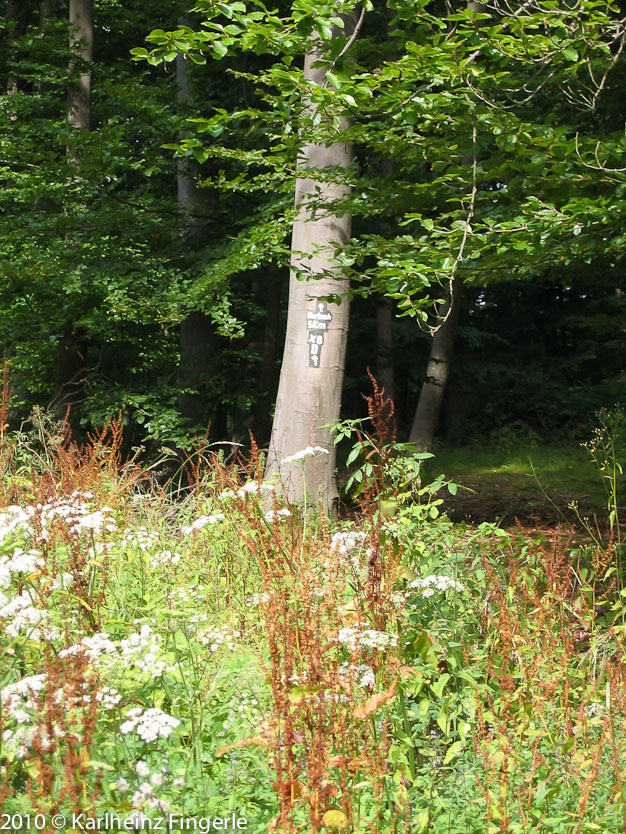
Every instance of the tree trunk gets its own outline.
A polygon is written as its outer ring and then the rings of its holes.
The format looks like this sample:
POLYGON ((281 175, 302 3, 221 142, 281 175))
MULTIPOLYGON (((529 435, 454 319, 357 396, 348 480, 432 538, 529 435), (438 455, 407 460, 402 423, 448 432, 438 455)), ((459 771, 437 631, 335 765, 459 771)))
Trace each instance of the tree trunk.
MULTIPOLYGON (((219 344, 210 318, 202 312, 195 311, 188 314, 180 323, 179 332, 180 361, 178 375, 178 384, 183 390, 178 399, 178 411, 190 426, 206 428, 210 421, 213 436, 218 436, 226 430, 222 407, 217 406, 215 413, 210 413, 208 402, 208 390, 211 378, 219 367, 219 344)), ((201 207, 207 211, 215 206, 209 206, 209 196, 206 190, 198 189, 193 161, 181 157, 177 162, 177 196, 180 215, 180 232, 192 251, 195 240, 201 233, 198 212, 201 207)), ((189 75, 189 61, 182 55, 177 55, 176 62, 177 94, 180 114, 184 113, 192 92, 191 81, 189 75)))
MULTIPOLYGON (((388 298, 384 298, 379 301, 377 308, 377 380, 389 398, 395 403, 395 384, 393 360, 393 304, 388 298)), ((391 418, 390 413, 386 415, 388 420, 393 419, 395 424, 395 418, 391 418)), ((390 426, 391 430, 395 426, 390 426)))
MULTIPOLYGON (((88 132, 90 128, 91 104, 91 72, 89 67, 83 65, 93 62, 93 0, 69 0, 70 43, 70 53, 69 71, 70 77, 67 87, 67 98, 66 119, 68 126, 82 132, 88 132)), ((71 322, 67 322, 64 335, 59 343, 56 355, 54 409, 59 416, 64 415, 68 406, 79 403, 82 398, 82 379, 81 370, 86 366, 81 336, 71 322)), ((69 164, 75 169, 77 178, 81 155, 74 142, 69 140, 66 152, 69 164)), ((78 428, 77 416, 70 413, 70 426, 73 432, 78 428)), ((42 15, 45 10, 42 5, 42 15)))
MULTIPOLYGON (((439 420, 443 398, 451 365, 454 344, 460 313, 462 294, 462 279, 455 275, 450 283, 450 299, 441 312, 443 322, 433 336, 430 356, 426 372, 426 379, 422 387, 411 430, 409 440, 421 450, 429 450, 432 445, 439 420)), ((484 5, 478 0, 467 0, 466 8, 477 13, 484 11, 484 5)), ((468 166, 472 165, 472 158, 467 158, 462 161, 468 166)), ((483 25, 482 21, 477 25, 483 25)))
POLYGON ((410 442, 415 444, 419 450, 426 451, 432 446, 439 419, 443 397, 451 365, 455 337, 459 318, 461 302, 461 281, 457 276, 451 283, 451 298, 441 311, 443 321, 433 336, 431 350, 426 372, 426 378, 422 387, 409 438, 410 442))
MULTIPOLYGON (((20 7, 16 0, 8 0, 6 11, 6 30, 11 38, 21 34, 20 17, 20 7)), ((17 94, 18 90, 17 80, 13 73, 14 65, 14 61, 11 47, 6 45, 4 49, 8 49, 9 56, 7 62, 8 75, 6 88, 7 96, 12 96, 17 94)), ((9 107, 8 112, 10 121, 16 121, 18 117, 16 111, 9 107)))
MULTIPOLYGON (((336 502, 335 451, 330 431, 326 426, 339 420, 349 318, 348 283, 335 259, 335 253, 348 243, 351 231, 351 216, 338 214, 332 204, 348 195, 350 189, 347 185, 301 176, 296 181, 295 202, 298 212, 293 224, 292 235, 287 330, 268 459, 266 470, 269 476, 279 472, 282 488, 290 501, 302 499, 305 491, 329 513, 336 502), (282 459, 310 446, 325 448, 329 454, 320 453, 302 463, 282 463, 282 459), (302 273, 315 280, 302 280, 297 277, 302 273), (330 295, 336 300, 323 300, 330 295), (312 200, 318 207, 310 206, 312 200)), ((317 171, 334 167, 339 170, 347 170, 352 158, 352 148, 341 141, 326 145, 304 144, 300 161, 300 167, 317 171)), ((325 84, 326 67, 318 65, 324 56, 314 49, 304 59, 304 79, 318 85, 325 84)), ((354 30, 355 19, 351 14, 345 23, 347 36, 354 30)), ((315 115, 309 105, 308 116, 315 115)))
MULTIPOLYGON (((70 40, 70 50, 73 56, 70 62, 70 73, 72 77, 68 83, 67 112, 67 123, 71 126, 86 131, 90 130, 91 106, 91 71, 83 66, 84 62, 91 63, 93 59, 93 0, 70 0, 69 4, 70 40)), ((74 157, 70 152, 70 161, 77 161, 74 157)))
POLYGON ((280 289, 279 282, 276 277, 270 277, 267 282, 266 293, 267 293, 265 306, 266 314, 258 389, 258 393, 253 430, 255 437, 260 446, 268 443, 271 430, 271 419, 270 406, 275 395, 275 366, 278 342, 280 318, 280 289))

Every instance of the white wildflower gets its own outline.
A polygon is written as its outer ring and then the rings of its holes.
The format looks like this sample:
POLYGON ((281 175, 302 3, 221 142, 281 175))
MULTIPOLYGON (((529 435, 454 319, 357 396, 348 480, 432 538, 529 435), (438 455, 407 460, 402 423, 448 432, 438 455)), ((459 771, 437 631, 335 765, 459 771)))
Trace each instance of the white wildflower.
POLYGON ((97 633, 89 637, 84 637, 79 643, 64 649, 59 652, 59 657, 64 657, 77 654, 84 652, 91 661, 95 661, 103 655, 117 653, 117 647, 106 632, 101 633, 97 633))
POLYGON ((237 497, 242 499, 254 494, 261 494, 265 492, 272 491, 276 489, 275 485, 269 482, 262 481, 261 483, 255 480, 246 483, 236 491, 232 489, 227 489, 221 492, 218 496, 219 501, 237 497))
POLYGON ((182 535, 188 535, 195 530, 199 530, 208 525, 212 525, 225 520, 225 516, 220 513, 210 515, 204 515, 193 521, 190 525, 186 525, 181 528, 182 535))
POLYGON ((141 809, 143 806, 145 801, 145 797, 140 791, 136 791, 133 795, 131 801, 132 807, 135 809, 141 809))
POLYGON ((0 620, 5 620, 5 634, 12 639, 23 633, 29 640, 57 640, 61 634, 58 629, 49 624, 50 616, 48 611, 40 609, 33 605, 33 600, 29 592, 25 591, 13 598, 3 602, 0 608, 0 620))
POLYGON ((432 574, 426 577, 421 577, 413 580, 409 583, 408 587, 412 589, 417 589, 422 591, 422 597, 428 597, 433 596, 436 591, 444 592, 450 590, 459 593, 466 591, 466 587, 448 576, 432 574))
POLYGON ((232 652, 235 648, 235 642, 241 636, 239 631, 235 631, 227 626, 210 626, 198 632, 197 639, 203 645, 208 646, 213 653, 223 646, 227 648, 232 652))
POLYGON ((19 547, 16 547, 8 564, 9 570, 16 573, 20 573, 33 574, 38 572, 40 568, 44 567, 45 562, 41 555, 40 551, 33 549, 26 551, 19 547))
MULTIPOLYGON (((150 769, 146 762, 141 760, 137 762, 135 769, 136 774, 141 778, 145 778, 149 777, 150 773, 150 769)), ((129 713, 134 711, 136 710, 129 710, 129 713)), ((137 712, 141 713, 140 708, 137 712)))
POLYGON ((162 738, 168 738, 172 732, 180 723, 178 719, 165 713, 156 707, 144 711, 139 708, 133 708, 126 713, 126 720, 120 727, 120 733, 127 734, 134 731, 146 744, 162 738))
POLYGON ((116 781, 115 786, 119 792, 124 793, 128 791, 130 787, 129 782, 123 777, 121 777, 116 781))
POLYGON ((368 535, 363 531, 350 530, 336 533, 332 536, 331 541, 330 550, 335 551, 342 555, 346 555, 355 549, 363 545, 368 535))
POLYGON ((51 590, 65 590, 69 589, 72 585, 74 581, 74 577, 73 573, 66 571, 62 571, 52 582, 50 586, 51 590))
POLYGON ((270 595, 265 592, 253 594, 246 599, 246 606, 256 606, 262 604, 267 604, 270 599, 270 595))
POLYGON ((274 510, 270 510, 264 514, 265 520, 271 523, 278 519, 290 517, 292 515, 290 511, 286 508, 282 508, 275 511, 274 510))
POLYGON ((24 509, 16 505, 12 505, 5 508, 0 514, 0 545, 11 535, 21 531, 27 536, 32 534, 33 528, 31 523, 36 511, 34 507, 28 506, 24 509))
POLYGON ((362 648, 369 648, 381 651, 397 646, 398 642, 398 636, 384 632, 368 629, 362 631, 356 628, 347 627, 339 630, 336 640, 344 645, 352 652, 362 648))
POLYGON ((304 449, 298 451, 291 455, 285 457, 281 460, 281 464, 286 464, 303 461, 319 454, 323 454, 330 455, 330 451, 320 446, 309 446, 304 449))
POLYGON ((10 560, 5 556, 0 556, 0 588, 4 589, 8 589, 11 584, 11 567, 10 560))
POLYGON ((144 782, 139 786, 139 790, 145 797, 151 796, 154 792, 153 786, 148 782, 144 782))
POLYGON ((181 557, 179 553, 168 550, 163 550, 165 551, 158 552, 150 556, 150 566, 155 569, 161 565, 169 564, 168 563, 173 565, 178 563, 181 557))
POLYGON ((136 528, 128 528, 124 530, 123 538, 121 544, 122 548, 135 548, 143 552, 147 552, 155 548, 158 544, 160 536, 158 532, 154 531, 148 531, 145 526, 140 526, 136 528))
POLYGON ((98 702, 100 702, 105 710, 114 709, 119 703, 122 697, 118 690, 105 686, 101 691, 97 692, 95 697, 98 702))

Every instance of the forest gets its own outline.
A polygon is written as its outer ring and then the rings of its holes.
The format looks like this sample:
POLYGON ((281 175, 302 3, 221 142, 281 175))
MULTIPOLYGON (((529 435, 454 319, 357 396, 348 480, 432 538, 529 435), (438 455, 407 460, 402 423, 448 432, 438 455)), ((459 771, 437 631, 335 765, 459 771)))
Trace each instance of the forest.
POLYGON ((0 0, 0 330, 4 364, 0 421, 0 828, 45 830, 142 829, 370 834, 571 834, 626 831, 626 586, 622 493, 626 427, 626 11, 622 0, 223 0, 0 0))

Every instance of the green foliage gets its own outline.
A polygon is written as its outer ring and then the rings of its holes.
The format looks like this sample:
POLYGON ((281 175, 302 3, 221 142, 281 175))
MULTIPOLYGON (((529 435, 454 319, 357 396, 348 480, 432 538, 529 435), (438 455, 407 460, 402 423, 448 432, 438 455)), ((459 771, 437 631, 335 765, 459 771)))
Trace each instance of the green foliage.
MULTIPOLYGON (((187 470, 194 489, 176 501, 148 487, 147 475, 129 465, 118 469, 119 427, 81 454, 41 425, 42 455, 32 441, 2 432, 0 450, 6 488, 0 503, 0 801, 6 814, 67 813, 197 817, 246 817, 248 830, 345 830, 352 834, 401 832, 409 821, 416 831, 440 834, 528 833, 536 829, 554 834, 624 827, 626 734, 624 633, 616 606, 621 601, 606 572, 612 553, 513 536, 491 523, 467 530, 440 516, 381 513, 386 496, 401 496, 421 461, 388 454, 390 481, 378 480, 369 493, 376 501, 332 536, 327 523, 282 506, 268 485, 224 467, 222 456, 206 456, 187 470)), ((358 447, 366 455, 385 448, 372 442, 358 447)), ((603 432, 593 448, 607 451, 603 432)), ((614 420, 605 421, 616 441, 614 420)))
MULTIPOLYGON (((336 258, 348 274, 362 311, 376 295, 391 298, 395 311, 430 333, 453 276, 463 282, 468 302, 451 386, 466 405, 448 420, 448 436, 462 441, 521 421, 541 438, 584 430, 590 414, 622 397, 624 178, 622 14, 617 4, 584 0, 556 15, 550 3, 468 10, 464 2, 436 10, 423 0, 395 0, 387 5, 297 2, 270 9, 259 2, 198 2, 181 24, 171 4, 126 4, 96 1, 91 133, 72 138, 80 152, 79 174, 68 161, 64 86, 68 77, 67 25, 59 3, 46 15, 29 2, 2 30, 0 164, 4 186, 0 200, 0 336, 6 343, 16 385, 15 417, 24 417, 32 404, 51 405, 59 415, 71 403, 73 430, 83 433, 120 408, 127 422, 129 445, 164 440, 184 446, 211 421, 218 437, 247 435, 250 409, 265 424, 277 368, 272 356, 262 358, 262 345, 279 343, 283 320, 264 329, 270 284, 286 277, 298 153, 306 142, 348 141, 355 150, 350 171, 308 170, 314 180, 343 177, 353 188, 340 206, 318 206, 352 214, 353 240, 336 258), (192 313, 206 314, 214 339, 203 377, 189 385, 180 355, 179 326, 192 313), (327 84, 312 88, 303 81, 302 57, 316 40, 327 69, 327 84), (197 185, 198 211, 182 219, 175 195, 176 176, 185 169, 197 185), (182 54, 188 66, 190 92, 183 103, 177 96, 174 61, 182 54), (342 14, 359 14, 358 38, 344 37, 342 14), (193 418, 176 417, 186 396, 199 405, 193 418)), ((427 342, 402 324, 397 370, 408 379, 399 394, 399 428, 407 428, 422 379, 427 342)), ((356 326, 347 391, 359 389, 372 342, 370 314, 356 326)), ((357 417, 360 407, 352 402, 347 416, 357 417)))

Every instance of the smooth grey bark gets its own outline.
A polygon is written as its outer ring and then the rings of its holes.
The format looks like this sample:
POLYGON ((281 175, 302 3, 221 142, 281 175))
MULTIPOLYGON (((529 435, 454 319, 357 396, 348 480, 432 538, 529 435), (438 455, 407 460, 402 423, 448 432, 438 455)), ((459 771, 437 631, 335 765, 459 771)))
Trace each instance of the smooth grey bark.
MULTIPOLYGON (((268 477, 279 473, 281 488, 290 501, 301 500, 306 491, 314 501, 319 501, 326 512, 331 512, 336 502, 335 449, 328 425, 339 420, 349 318, 348 282, 336 260, 336 254, 348 243, 351 232, 351 216, 338 214, 335 205, 349 194, 350 188, 345 184, 317 179, 301 173, 296 182, 295 203, 298 212, 293 224, 287 329, 266 472, 268 477), (282 463, 284 458, 304 449, 316 446, 326 449, 328 454, 319 453, 303 462, 282 463), (337 302, 321 301, 328 296, 337 297, 337 302), (303 273, 315 280, 303 280, 298 277, 303 273)), ((352 161, 352 147, 338 140, 330 144, 304 144, 299 161, 300 171, 346 170, 352 161)), ((317 85, 325 85, 327 66, 320 63, 324 58, 315 45, 304 61, 304 79, 317 85)), ((350 15, 345 24, 345 34, 350 36, 356 28, 355 16, 350 15)), ((306 111, 309 118, 316 115, 314 106, 309 104, 306 111)), ((342 130, 348 126, 344 119, 342 130)))
MULTIPOLYGON (((425 451, 431 448, 439 421, 444 394, 451 366, 455 338, 459 320, 462 295, 462 279, 455 274, 451 280, 449 289, 450 297, 449 301, 443 308, 440 314, 443 321, 433 336, 430 355, 426 371, 426 378, 421 390, 409 437, 410 442, 414 443, 418 449, 425 451)), ((467 8, 475 13, 482 12, 485 6, 477 0, 467 0, 467 8)), ((463 163, 469 166, 473 164, 475 178, 475 158, 464 158, 463 163)), ((472 187, 475 189, 475 180, 472 187)))
MULTIPOLYGON (((90 130, 91 108, 91 83, 92 77, 90 69, 85 67, 85 63, 91 64, 93 57, 93 0, 69 0, 70 44, 70 50, 72 57, 70 61, 70 71, 71 77, 67 86, 67 123, 71 126, 86 131, 90 130)), ((70 153, 70 161, 74 161, 73 153, 70 153)))
POLYGON ((432 338, 431 350, 425 376, 408 441, 415 444, 419 450, 426 451, 431 448, 439 420, 444 393, 451 366, 454 344, 460 312, 461 300, 461 280, 455 277, 451 283, 451 298, 441 311, 442 322, 432 338))

